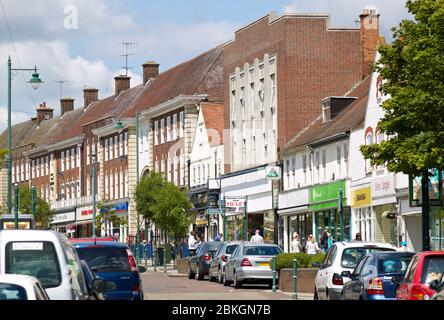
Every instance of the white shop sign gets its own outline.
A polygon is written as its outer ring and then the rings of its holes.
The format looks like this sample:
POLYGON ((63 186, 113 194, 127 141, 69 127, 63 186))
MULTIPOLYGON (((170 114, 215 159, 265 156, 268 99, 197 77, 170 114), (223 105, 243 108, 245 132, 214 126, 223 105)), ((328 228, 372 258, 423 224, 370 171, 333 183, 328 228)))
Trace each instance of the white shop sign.
POLYGON ((396 196, 395 185, 395 177, 392 173, 382 178, 374 179, 371 183, 372 205, 380 205, 397 202, 396 196))
POLYGON ((51 224, 58 224, 73 221, 75 221, 75 212, 73 211, 74 212, 69 212, 57 214, 53 215, 52 221, 51 224))
POLYGON ((244 213, 245 207, 246 197, 225 197, 226 214, 227 216, 232 215, 234 215, 244 213))
POLYGON ((81 221, 92 220, 93 216, 93 210, 92 206, 87 206, 89 207, 85 207, 77 208, 76 211, 77 215, 76 216, 76 221, 81 221))

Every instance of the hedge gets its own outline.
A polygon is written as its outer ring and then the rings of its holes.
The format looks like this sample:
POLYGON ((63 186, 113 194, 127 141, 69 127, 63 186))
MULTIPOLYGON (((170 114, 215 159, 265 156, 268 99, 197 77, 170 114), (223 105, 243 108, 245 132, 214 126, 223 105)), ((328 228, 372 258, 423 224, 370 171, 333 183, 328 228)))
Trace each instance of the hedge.
MULTIPOLYGON (((313 263, 317 262, 321 264, 324 259, 325 255, 326 254, 320 253, 316 255, 312 255, 304 253, 283 253, 276 256, 276 271, 280 272, 280 269, 285 268, 293 268, 293 258, 296 257, 296 264, 297 268, 313 268, 313 263)), ((274 265, 272 259, 270 262, 270 266, 274 265)))

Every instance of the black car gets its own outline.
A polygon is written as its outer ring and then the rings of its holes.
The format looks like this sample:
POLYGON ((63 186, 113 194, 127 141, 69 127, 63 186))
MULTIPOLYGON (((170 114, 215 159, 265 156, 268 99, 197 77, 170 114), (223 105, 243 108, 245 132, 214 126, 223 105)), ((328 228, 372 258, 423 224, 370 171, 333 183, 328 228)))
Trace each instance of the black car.
POLYGON ((398 286, 392 279, 404 276, 406 269, 415 253, 409 252, 378 252, 364 255, 358 262, 353 272, 347 271, 342 272, 342 276, 352 279, 345 283, 342 290, 341 299, 346 300, 396 300, 396 294, 398 286))
POLYGON ((114 290, 116 285, 112 282, 105 282, 94 274, 90 268, 84 260, 80 261, 85 279, 88 292, 89 300, 106 300, 105 292, 114 290))
POLYGON ((203 280, 205 276, 209 274, 209 264, 213 256, 219 247, 223 243, 219 241, 213 241, 211 242, 206 242, 202 243, 196 252, 196 254, 189 257, 188 276, 189 279, 194 279, 196 275, 198 280, 203 280))

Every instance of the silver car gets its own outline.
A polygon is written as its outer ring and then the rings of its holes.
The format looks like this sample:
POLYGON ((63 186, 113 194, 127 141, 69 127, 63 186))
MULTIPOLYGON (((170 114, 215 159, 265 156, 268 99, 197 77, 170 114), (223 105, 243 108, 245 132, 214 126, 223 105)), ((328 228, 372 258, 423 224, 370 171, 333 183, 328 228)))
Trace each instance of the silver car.
POLYGON ((223 280, 223 284, 227 286, 232 282, 235 288, 240 288, 245 283, 267 283, 271 288, 273 276, 273 272, 270 266, 270 261, 272 257, 282 253, 282 249, 278 246, 273 244, 260 244, 249 242, 241 242, 235 250, 225 265, 225 271, 223 280))
POLYGON ((236 248, 242 241, 227 241, 229 242, 224 242, 213 256, 212 260, 210 261, 209 272, 209 280, 214 281, 217 279, 218 282, 222 284, 223 282, 223 274, 225 265, 229 258, 236 248))

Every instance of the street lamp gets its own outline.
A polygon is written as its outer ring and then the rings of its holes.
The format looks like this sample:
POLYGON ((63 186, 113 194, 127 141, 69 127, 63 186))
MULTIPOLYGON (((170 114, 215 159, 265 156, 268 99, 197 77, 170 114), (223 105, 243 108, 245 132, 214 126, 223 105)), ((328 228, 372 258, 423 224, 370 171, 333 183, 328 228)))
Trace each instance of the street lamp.
POLYGON ((93 149, 92 158, 92 186, 93 206, 93 238, 96 238, 96 177, 95 162, 96 160, 95 149, 93 149))
POLYGON ((12 197, 11 193, 12 183, 12 159, 11 128, 11 120, 12 98, 12 71, 32 71, 34 72, 31 79, 28 81, 35 90, 39 88, 39 87, 43 82, 40 78, 36 66, 32 69, 13 69, 11 59, 12 58, 8 57, 8 110, 8 155, 7 159, 8 167, 8 195, 7 204, 8 214, 12 213, 11 212, 12 204, 12 197))

